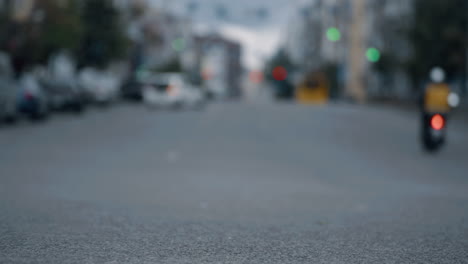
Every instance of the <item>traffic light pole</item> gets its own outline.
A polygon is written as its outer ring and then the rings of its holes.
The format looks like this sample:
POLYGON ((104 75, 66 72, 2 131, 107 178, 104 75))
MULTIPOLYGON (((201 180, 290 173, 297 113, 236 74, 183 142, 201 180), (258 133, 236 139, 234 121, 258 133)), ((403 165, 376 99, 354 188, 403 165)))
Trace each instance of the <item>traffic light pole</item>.
POLYGON ((365 72, 365 40, 364 31, 365 16, 366 0, 354 0, 352 6, 352 16, 350 36, 348 65, 349 71, 347 83, 347 96, 359 103, 364 103, 366 99, 365 72))

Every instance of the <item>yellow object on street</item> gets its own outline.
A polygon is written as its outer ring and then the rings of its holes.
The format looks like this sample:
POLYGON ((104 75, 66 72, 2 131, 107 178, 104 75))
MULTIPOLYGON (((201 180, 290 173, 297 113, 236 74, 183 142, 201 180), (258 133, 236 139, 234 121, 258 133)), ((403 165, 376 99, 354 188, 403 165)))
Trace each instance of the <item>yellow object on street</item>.
POLYGON ((442 83, 440 84, 429 84, 425 90, 424 99, 424 108, 426 112, 439 113, 446 113, 450 111, 450 107, 448 102, 448 98, 450 93, 450 87, 446 84, 442 83))
POLYGON ((324 74, 319 73, 315 73, 308 76, 297 86, 295 95, 296 99, 299 103, 310 104, 324 104, 328 102, 329 96, 329 90, 328 83, 327 79, 324 74))

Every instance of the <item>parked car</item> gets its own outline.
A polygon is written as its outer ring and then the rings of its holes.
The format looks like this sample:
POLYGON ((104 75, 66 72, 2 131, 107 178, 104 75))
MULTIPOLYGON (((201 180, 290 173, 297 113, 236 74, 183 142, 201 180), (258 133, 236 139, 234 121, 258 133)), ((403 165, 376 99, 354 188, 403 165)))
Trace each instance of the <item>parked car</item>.
POLYGON ((192 109, 199 109, 203 107, 205 102, 205 97, 203 93, 199 87, 191 86, 192 85, 187 85, 185 89, 183 91, 184 103, 184 107, 192 109))
POLYGON ((31 72, 26 72, 21 75, 19 82, 19 86, 18 107, 20 112, 27 115, 32 119, 43 119, 48 117, 50 108, 49 107, 49 103, 47 95, 37 79, 37 77, 31 72))
POLYGON ((139 101, 143 99, 143 86, 145 86, 134 77, 128 79, 124 82, 123 83, 121 87, 121 96, 125 99, 133 100, 135 101, 139 101))
POLYGON ((143 94, 143 101, 148 105, 153 107, 178 109, 181 108, 194 108, 202 105, 203 99, 201 91, 185 82, 181 74, 177 73, 156 73, 151 75, 147 75, 145 79, 142 80, 143 86, 142 92, 143 94))
POLYGON ((0 122, 6 121, 7 122, 13 122, 17 119, 18 113, 17 108, 16 99, 18 92, 18 87, 16 82, 14 78, 9 56, 4 53, 0 53, 0 122))
POLYGON ((84 96, 81 92, 76 84, 71 81, 70 83, 66 83, 52 79, 41 79, 40 83, 44 88, 49 98, 49 105, 52 110, 61 111, 73 111, 79 113, 83 111, 85 107, 85 103, 84 96))
POLYGON ((106 71, 102 71, 92 68, 85 68, 80 72, 78 77, 79 81, 79 85, 84 89, 85 96, 92 102, 100 104, 108 104, 114 101, 118 98, 119 92, 119 78, 110 72, 106 71))
POLYGON ((75 64, 71 58, 65 53, 59 53, 51 58, 46 68, 40 68, 35 71, 41 86, 42 86, 49 100, 50 108, 54 110, 71 110, 77 112, 81 112, 84 108, 85 103, 83 90, 81 88, 78 83, 75 67, 75 64))

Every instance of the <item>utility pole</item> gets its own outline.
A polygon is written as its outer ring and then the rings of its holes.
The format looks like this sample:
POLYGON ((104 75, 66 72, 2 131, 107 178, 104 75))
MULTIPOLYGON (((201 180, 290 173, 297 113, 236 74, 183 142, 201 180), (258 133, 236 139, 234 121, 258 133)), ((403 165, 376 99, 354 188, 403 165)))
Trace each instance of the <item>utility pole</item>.
POLYGON ((349 72, 347 80, 347 88, 346 90, 347 96, 359 103, 364 103, 366 99, 366 89, 364 76, 365 72, 365 44, 364 25, 366 17, 365 15, 366 9, 366 0, 352 0, 352 10, 351 25, 349 47, 349 51, 348 66, 349 72))

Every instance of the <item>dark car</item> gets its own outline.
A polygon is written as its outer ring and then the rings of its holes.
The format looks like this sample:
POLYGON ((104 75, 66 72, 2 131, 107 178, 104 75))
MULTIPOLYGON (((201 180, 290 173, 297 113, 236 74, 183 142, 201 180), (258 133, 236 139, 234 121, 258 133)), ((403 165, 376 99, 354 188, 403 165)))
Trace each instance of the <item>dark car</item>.
POLYGON ((136 79, 138 78, 132 77, 125 81, 121 87, 120 91, 123 98, 125 99, 139 101, 143 99, 143 84, 136 79))
POLYGON ((46 118, 49 114, 49 103, 47 95, 37 79, 31 72, 27 72, 22 74, 19 83, 20 86, 19 91, 19 95, 17 99, 18 108, 21 113, 26 115, 33 119, 42 119, 46 118))

